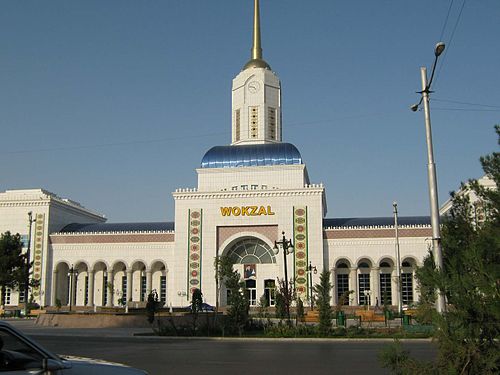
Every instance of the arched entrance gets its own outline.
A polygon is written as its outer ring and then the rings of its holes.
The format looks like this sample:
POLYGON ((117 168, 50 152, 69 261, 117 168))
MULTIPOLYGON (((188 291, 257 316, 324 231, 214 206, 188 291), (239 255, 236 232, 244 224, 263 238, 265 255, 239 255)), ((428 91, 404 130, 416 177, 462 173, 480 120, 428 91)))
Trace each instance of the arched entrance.
MULTIPOLYGON (((256 306, 261 296, 265 297, 269 305, 274 305, 274 293, 276 273, 277 272, 275 255, 270 245, 260 238, 249 236, 238 239, 229 244, 223 252, 231 261, 242 277, 245 281, 250 306, 256 306)), ((227 292, 223 286, 221 293, 221 301, 222 305, 227 305, 227 292)))

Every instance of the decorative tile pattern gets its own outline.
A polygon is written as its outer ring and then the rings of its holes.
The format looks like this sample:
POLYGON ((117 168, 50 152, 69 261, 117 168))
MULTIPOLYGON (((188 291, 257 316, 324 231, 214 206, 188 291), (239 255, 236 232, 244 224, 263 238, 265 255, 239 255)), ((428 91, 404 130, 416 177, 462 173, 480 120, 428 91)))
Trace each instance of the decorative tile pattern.
POLYGON ((187 289, 189 292, 187 295, 188 301, 192 295, 192 294, 195 289, 201 289, 201 272, 202 250, 202 209, 194 209, 188 211, 189 220, 188 227, 188 266, 187 289))
POLYGON ((35 299, 40 296, 40 285, 42 277, 43 248, 44 230, 45 223, 44 220, 44 214, 37 214, 36 217, 35 227, 35 231, 33 251, 33 270, 32 279, 37 282, 37 286, 32 289, 32 294, 35 299))
POLYGON ((294 235, 294 245, 295 249, 294 254, 294 266, 295 286, 297 297, 302 299, 304 302, 308 297, 307 276, 308 254, 308 233, 307 210, 307 206, 300 206, 298 207, 294 207, 293 211, 294 235))

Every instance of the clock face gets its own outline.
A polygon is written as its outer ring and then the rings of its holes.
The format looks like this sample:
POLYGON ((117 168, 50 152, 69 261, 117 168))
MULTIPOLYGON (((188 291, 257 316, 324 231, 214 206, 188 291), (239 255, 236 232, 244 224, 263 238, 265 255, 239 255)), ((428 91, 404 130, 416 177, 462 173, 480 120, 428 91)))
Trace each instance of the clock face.
POLYGON ((260 87, 260 86, 259 82, 255 81, 251 81, 248 85, 248 91, 251 93, 255 93, 259 91, 260 87))

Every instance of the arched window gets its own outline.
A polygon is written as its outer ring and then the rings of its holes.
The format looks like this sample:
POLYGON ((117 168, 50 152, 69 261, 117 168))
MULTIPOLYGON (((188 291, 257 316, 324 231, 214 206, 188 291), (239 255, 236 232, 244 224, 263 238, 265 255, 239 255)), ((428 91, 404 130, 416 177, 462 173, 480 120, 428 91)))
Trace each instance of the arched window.
POLYGON ((262 240, 255 238, 246 238, 235 242, 228 252, 228 256, 233 263, 234 264, 267 264, 276 262, 274 253, 270 247, 262 240))

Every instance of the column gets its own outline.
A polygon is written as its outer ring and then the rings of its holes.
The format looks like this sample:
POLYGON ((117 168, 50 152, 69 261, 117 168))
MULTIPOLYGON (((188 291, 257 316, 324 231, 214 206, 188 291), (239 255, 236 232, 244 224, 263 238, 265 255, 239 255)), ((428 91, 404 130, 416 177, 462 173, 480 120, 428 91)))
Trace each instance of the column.
POLYGON ((113 290, 114 284, 113 275, 113 271, 107 271, 107 285, 105 286, 107 289, 107 297, 106 306, 108 307, 112 307, 113 305, 113 301, 114 295, 113 290))
POLYGON ((51 306, 55 306, 56 305, 57 293, 57 279, 58 272, 57 270, 53 270, 52 274, 51 289, 51 295, 50 304, 51 306))
POLYGON ((149 294, 152 290, 152 271, 150 270, 146 270, 146 301, 149 294))
POLYGON ((380 267, 376 266, 377 267, 372 267, 371 272, 371 304, 372 306, 376 306, 378 299, 378 303, 379 307, 381 303, 380 290, 379 281, 380 283, 380 267))
POLYGON ((351 306, 358 306, 358 300, 357 271, 357 267, 352 267, 350 268, 349 281, 349 290, 351 290, 354 292, 350 295, 350 299, 352 298, 351 306))
POLYGON ((94 304, 94 273, 93 271, 89 271, 88 274, 88 301, 87 306, 93 306, 94 304))
POLYGON ((391 280, 392 298, 392 305, 397 306, 399 306, 400 290, 399 280, 396 268, 393 268, 391 276, 391 280))
POLYGON ((126 301, 132 301, 132 270, 127 270, 126 273, 126 284, 127 282, 126 288, 126 292, 127 296, 126 301))
POLYGON ((331 270, 332 279, 333 283, 332 281, 333 289, 332 287, 333 292, 332 299, 332 303, 335 307, 338 303, 337 292, 337 288, 338 288, 337 284, 336 267, 333 267, 331 270))

